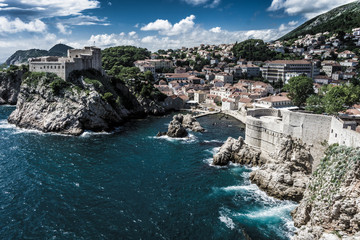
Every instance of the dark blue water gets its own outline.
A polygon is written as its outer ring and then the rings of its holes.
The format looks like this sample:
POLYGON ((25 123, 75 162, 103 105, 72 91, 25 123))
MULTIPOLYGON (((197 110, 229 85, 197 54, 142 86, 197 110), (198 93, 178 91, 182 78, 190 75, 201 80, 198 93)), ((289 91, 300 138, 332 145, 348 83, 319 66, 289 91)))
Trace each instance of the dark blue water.
POLYGON ((164 138, 159 139, 152 137, 160 130, 164 131, 172 116, 133 121, 127 124, 116 133, 99 135, 87 133, 80 137, 73 137, 43 134, 38 132, 24 131, 6 123, 6 119, 14 108, 3 106, 0 110, 0 239, 250 239, 288 239, 293 229, 290 214, 295 205, 290 202, 279 201, 269 197, 248 181, 249 168, 238 166, 219 168, 210 166, 209 161, 214 151, 229 136, 237 137, 244 134, 240 127, 240 123, 233 119, 223 119, 221 124, 213 125, 214 121, 219 123, 219 116, 207 117, 198 120, 208 131, 204 133, 193 133, 189 140, 171 140, 164 138))

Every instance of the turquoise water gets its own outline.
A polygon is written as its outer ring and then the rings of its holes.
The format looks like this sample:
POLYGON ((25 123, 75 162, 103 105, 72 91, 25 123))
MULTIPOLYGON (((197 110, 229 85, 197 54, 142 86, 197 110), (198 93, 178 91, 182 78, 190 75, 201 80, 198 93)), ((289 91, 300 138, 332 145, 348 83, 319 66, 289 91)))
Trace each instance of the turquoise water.
POLYGON ((0 106, 0 239, 288 239, 293 229, 290 212, 296 205, 292 202, 276 200, 268 196, 249 181, 250 168, 233 165, 225 168, 219 168, 210 165, 212 154, 228 136, 236 137, 245 135, 240 127, 240 123, 233 119, 223 119, 220 123, 219 116, 206 117, 198 120, 208 131, 204 133, 193 133, 188 140, 174 140, 153 137, 159 130, 164 131, 172 115, 133 121, 111 134, 100 134, 86 133, 79 137, 45 134, 34 131, 25 131, 8 124, 6 119, 14 107, 0 106))

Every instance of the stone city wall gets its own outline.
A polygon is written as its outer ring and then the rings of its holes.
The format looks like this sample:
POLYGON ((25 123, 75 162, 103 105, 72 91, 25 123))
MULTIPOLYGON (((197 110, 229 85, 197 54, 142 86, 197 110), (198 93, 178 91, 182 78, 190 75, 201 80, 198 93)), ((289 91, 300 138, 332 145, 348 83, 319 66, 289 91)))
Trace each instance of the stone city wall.
POLYGON ((245 139, 246 143, 261 150, 266 152, 268 154, 276 153, 282 137, 290 135, 291 137, 300 139, 306 144, 311 146, 311 154, 313 158, 313 168, 315 170, 320 161, 328 144, 338 143, 340 145, 345 145, 351 147, 360 147, 360 134, 350 129, 345 129, 342 121, 334 117, 322 115, 310 114, 272 109, 256 109, 254 110, 249 110, 247 114, 245 139))

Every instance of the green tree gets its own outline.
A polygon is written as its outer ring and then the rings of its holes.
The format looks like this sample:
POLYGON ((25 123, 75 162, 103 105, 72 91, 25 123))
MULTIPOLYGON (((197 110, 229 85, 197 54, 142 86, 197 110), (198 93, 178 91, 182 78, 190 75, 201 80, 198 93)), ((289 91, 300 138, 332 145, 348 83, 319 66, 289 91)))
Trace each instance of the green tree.
POLYGON ((323 102, 323 97, 322 95, 314 94, 315 95, 311 95, 306 101, 306 105, 305 109, 308 111, 310 111, 317 114, 321 114, 325 112, 325 108, 323 102))
POLYGON ((238 58, 244 58, 248 60, 260 61, 264 61, 272 59, 276 56, 276 52, 269 49, 264 41, 259 39, 250 39, 240 43, 236 43, 233 48, 232 51, 234 55, 238 58))
POLYGON ((305 103, 307 98, 314 93, 313 82, 314 81, 310 78, 305 76, 297 76, 299 77, 294 77, 290 79, 288 83, 284 86, 284 90, 288 91, 289 93, 289 97, 295 105, 299 107, 305 103))

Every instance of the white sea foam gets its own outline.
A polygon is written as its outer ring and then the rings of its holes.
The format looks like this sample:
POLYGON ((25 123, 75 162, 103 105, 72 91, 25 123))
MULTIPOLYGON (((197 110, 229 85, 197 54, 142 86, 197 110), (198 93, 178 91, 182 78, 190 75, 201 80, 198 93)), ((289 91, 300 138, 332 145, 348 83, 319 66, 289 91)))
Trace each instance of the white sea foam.
POLYGON ((224 223, 225 223, 225 224, 228 228, 233 229, 235 228, 235 225, 232 219, 224 214, 225 213, 220 213, 220 215, 219 220, 224 223))
POLYGON ((223 141, 215 139, 213 140, 204 140, 204 143, 223 143, 223 141))
POLYGON ((174 142, 189 143, 193 143, 197 141, 198 139, 195 135, 191 134, 190 133, 187 137, 181 138, 172 138, 168 136, 163 136, 157 137, 151 136, 148 138, 158 139, 167 140, 165 141, 174 142))
POLYGON ((16 127, 15 125, 9 124, 7 120, 0 120, 0 129, 15 129, 16 127))
POLYGON ((213 158, 206 158, 208 159, 204 159, 203 162, 212 167, 217 168, 227 168, 227 166, 221 166, 213 165, 213 158))
POLYGON ((95 132, 87 130, 88 131, 84 131, 80 136, 81 137, 87 137, 99 135, 109 135, 113 133, 111 132, 95 132))
POLYGON ((212 154, 213 155, 214 155, 219 152, 220 148, 221 147, 213 147, 215 148, 204 150, 207 152, 212 154))
POLYGON ((293 210, 296 206, 296 204, 294 203, 288 202, 284 202, 283 204, 270 207, 266 209, 261 209, 261 210, 250 213, 244 214, 235 214, 238 216, 243 216, 250 219, 260 219, 265 220, 269 218, 273 218, 276 217, 282 219, 284 219, 284 216, 288 215, 289 212, 293 210))
POLYGON ((39 130, 33 129, 28 129, 20 128, 13 124, 8 123, 7 120, 0 120, 0 129, 6 129, 13 130, 12 134, 19 134, 28 133, 42 135, 48 135, 65 136, 69 136, 71 135, 67 135, 59 133, 46 133, 39 130))

